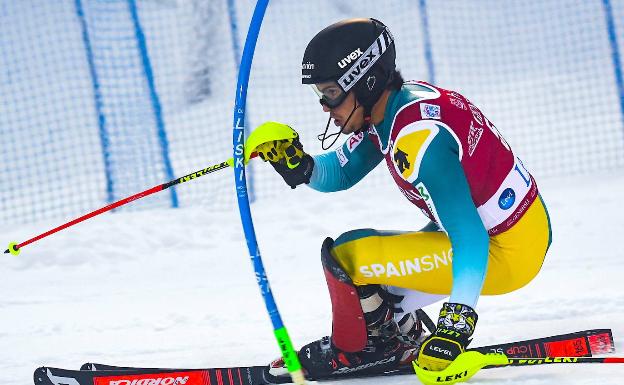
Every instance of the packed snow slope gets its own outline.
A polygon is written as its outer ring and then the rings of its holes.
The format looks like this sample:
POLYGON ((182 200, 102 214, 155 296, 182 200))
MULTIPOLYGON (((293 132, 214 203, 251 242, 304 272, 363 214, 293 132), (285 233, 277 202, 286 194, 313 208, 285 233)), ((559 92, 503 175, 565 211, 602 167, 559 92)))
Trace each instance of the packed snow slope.
MULTIPOLYGON (((86 361, 126 365, 173 367, 199 367, 262 364, 270 361, 279 354, 249 260, 237 209, 233 205, 231 210, 215 212, 203 207, 122 213, 101 216, 24 248, 20 256, 3 255, 0 265, 0 384, 23 385, 32 383, 32 370, 41 365, 77 368, 86 361)), ((553 221, 553 243, 540 274, 528 286, 505 296, 483 297, 478 304, 479 320, 474 345, 542 336, 592 328, 613 328, 617 347, 624 345, 624 254, 622 250, 624 174, 537 180, 553 221)), ((301 345, 330 332, 330 304, 318 254, 323 239, 356 228, 411 230, 426 223, 421 213, 401 196, 388 177, 387 187, 358 186, 346 192, 322 195, 307 188, 283 188, 276 200, 265 199, 252 206, 261 252, 278 305, 295 345, 301 345)), ((475 384, 622 384, 624 365, 573 365, 525 368, 511 368, 483 371, 470 381, 475 384)), ((0 229, 4 241, 23 241, 60 223, 50 222, 18 227, 5 226, 0 229)), ((416 377, 410 375, 392 378, 347 380, 356 385, 372 385, 383 381, 389 385, 418 384, 416 377)), ((434 317, 438 304, 425 309, 434 317)), ((179 188, 194 188, 192 183, 179 188)))

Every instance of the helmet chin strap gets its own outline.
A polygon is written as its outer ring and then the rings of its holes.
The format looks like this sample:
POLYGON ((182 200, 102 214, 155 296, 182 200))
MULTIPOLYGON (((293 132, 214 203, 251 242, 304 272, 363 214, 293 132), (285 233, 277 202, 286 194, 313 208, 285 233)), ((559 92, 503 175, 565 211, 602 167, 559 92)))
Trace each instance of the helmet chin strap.
POLYGON ((364 118, 364 122, 360 128, 353 133, 358 134, 369 128, 371 123, 371 116, 370 112, 366 111, 366 109, 365 108, 364 118))
MULTIPOLYGON (((352 116, 357 109, 364 106, 357 104, 357 100, 354 99, 354 106, 350 114, 340 130, 329 135, 327 135, 328 130, 331 120, 331 114, 328 119, 327 124, 323 133, 318 135, 317 138, 321 143, 323 150, 327 150, 333 146, 343 132, 343 127, 346 127, 352 116), (335 135, 335 139, 326 147, 324 142, 327 140, 335 135)), ((358 134, 370 126, 370 113, 365 113, 364 124, 354 133, 358 134)))

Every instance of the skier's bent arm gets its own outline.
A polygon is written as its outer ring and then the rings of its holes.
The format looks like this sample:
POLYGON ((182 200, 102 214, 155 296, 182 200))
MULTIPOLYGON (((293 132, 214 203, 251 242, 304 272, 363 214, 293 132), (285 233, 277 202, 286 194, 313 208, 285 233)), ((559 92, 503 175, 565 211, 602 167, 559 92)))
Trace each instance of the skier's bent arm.
POLYGON ((317 191, 326 192, 331 192, 345 190, 356 184, 382 161, 383 156, 371 141, 367 134, 363 134, 363 138, 354 147, 353 142, 354 136, 349 137, 345 143, 335 151, 319 155, 313 156, 314 162, 314 168, 310 180, 309 186, 317 191))
POLYGON ((268 141, 257 146, 256 150, 262 160, 269 162, 292 189, 301 184, 309 184, 313 189, 323 192, 330 192, 348 189, 357 183, 382 161, 383 155, 372 142, 367 132, 350 136, 345 143, 334 152, 318 155, 313 157, 306 153, 297 133, 290 127, 284 124, 276 122, 268 122, 264 125, 271 125, 284 131, 292 130, 294 139, 268 141))
POLYGON ((428 207, 449 237, 453 251, 453 284, 449 302, 442 305, 436 331, 420 347, 417 360, 419 367, 431 370, 443 370, 460 354, 464 352, 474 331, 478 317, 474 309, 484 282, 488 260, 489 236, 479 216, 471 195, 467 180, 458 155, 459 146, 446 130, 440 130, 424 154, 420 168, 419 176, 415 183, 427 194, 428 207), (438 352, 447 352, 443 356, 438 352))
POLYGON ((314 189, 321 192, 331 192, 345 190, 351 187, 355 184, 342 170, 340 166, 339 161, 336 154, 332 152, 313 156, 315 166, 310 181, 309 186, 314 189))

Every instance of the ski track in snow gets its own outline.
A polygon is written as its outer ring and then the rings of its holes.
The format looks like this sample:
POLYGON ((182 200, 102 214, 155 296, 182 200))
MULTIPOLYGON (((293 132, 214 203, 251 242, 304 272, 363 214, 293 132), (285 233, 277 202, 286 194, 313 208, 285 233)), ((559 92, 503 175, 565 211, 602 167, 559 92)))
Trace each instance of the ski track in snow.
MULTIPOLYGON (((206 207, 136 212, 103 215, 24 248, 20 256, 4 255, 0 268, 0 381, 4 385, 31 385, 33 369, 41 365, 77 368, 86 361, 141 366, 192 367, 225 366, 267 363, 279 354, 268 318, 255 281, 236 207, 226 212, 211 212, 206 207)), ((624 343, 623 251, 619 242, 623 233, 621 199, 624 194, 624 175, 605 174, 588 177, 571 177, 543 180, 539 185, 553 222, 553 244, 540 274, 528 286, 505 296, 482 297, 478 307, 480 319, 473 344, 477 345, 563 333, 589 328, 613 328, 617 347, 624 343)), ((371 227, 379 229, 414 230, 425 224, 425 218, 400 195, 388 177, 388 187, 359 186, 347 192, 324 195, 302 187, 292 191, 286 185, 279 199, 259 201, 252 209, 262 255, 279 309, 295 344, 299 346, 330 332, 330 305, 319 259, 320 244, 327 235, 335 237, 348 229, 371 227)), ((622 384, 624 365, 551 366, 480 371, 470 384, 622 384)), ((13 228, 7 225, 0 227, 5 242, 22 241, 61 223, 52 221, 13 228)), ((418 383, 413 375, 387 378, 342 380, 351 385, 372 385, 381 381, 395 385, 418 383)), ((425 309, 435 318, 438 304, 425 309)))

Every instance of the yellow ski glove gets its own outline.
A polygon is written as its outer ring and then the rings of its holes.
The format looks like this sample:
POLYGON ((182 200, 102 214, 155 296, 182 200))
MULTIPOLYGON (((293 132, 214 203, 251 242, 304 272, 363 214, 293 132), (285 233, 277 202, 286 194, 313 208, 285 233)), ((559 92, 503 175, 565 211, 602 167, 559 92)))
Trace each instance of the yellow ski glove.
POLYGON ((275 122, 268 122, 263 125, 271 125, 274 129, 283 131, 290 129, 296 135, 291 139, 276 140, 263 143, 257 146, 256 150, 261 159, 270 163, 273 167, 282 177, 289 186, 294 189, 298 185, 305 183, 309 183, 312 173, 314 165, 313 158, 303 151, 303 146, 299 140, 299 136, 293 129, 286 125, 275 122))
POLYGON ((444 303, 439 316, 436 332, 423 342, 419 350, 416 362, 420 368, 432 371, 440 371, 446 369, 453 361, 457 356, 466 351, 466 348, 474 331, 478 317, 475 311, 469 306, 461 304, 451 303, 444 303))

